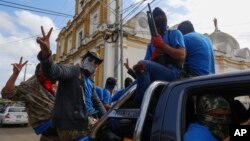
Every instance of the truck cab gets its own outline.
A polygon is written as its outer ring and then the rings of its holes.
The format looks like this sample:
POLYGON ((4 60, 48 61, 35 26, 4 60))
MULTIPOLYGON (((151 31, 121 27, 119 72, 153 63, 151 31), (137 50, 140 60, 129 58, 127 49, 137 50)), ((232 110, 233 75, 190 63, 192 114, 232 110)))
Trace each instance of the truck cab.
POLYGON ((132 97, 136 89, 136 85, 132 86, 125 94, 99 121, 95 126, 90 136, 91 140, 99 141, 98 135, 103 129, 107 127, 110 118, 127 119, 136 122, 128 122, 129 126, 133 126, 133 135, 131 140, 136 141, 182 141, 189 124, 196 121, 196 106, 197 99, 200 95, 204 94, 219 95, 226 99, 230 103, 231 111, 232 124, 240 124, 248 119, 249 119, 249 106, 250 102, 249 98, 250 94, 250 71, 242 71, 242 72, 219 74, 195 77, 169 82, 156 81, 152 83, 146 91, 140 108, 134 109, 135 108, 124 109, 123 105, 132 97), (237 101, 242 106, 237 105, 237 101))

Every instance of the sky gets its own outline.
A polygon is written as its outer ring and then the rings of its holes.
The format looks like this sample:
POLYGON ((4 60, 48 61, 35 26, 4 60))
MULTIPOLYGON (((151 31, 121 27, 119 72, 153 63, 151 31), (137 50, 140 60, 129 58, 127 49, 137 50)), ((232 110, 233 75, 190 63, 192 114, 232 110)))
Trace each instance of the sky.
MULTIPOLYGON (((52 32, 51 39, 52 52, 55 53, 56 49, 56 43, 55 41, 61 28, 65 26, 68 20, 73 18, 50 15, 12 8, 1 5, 2 4, 7 4, 0 0, 0 75, 0 88, 1 90, 12 73, 12 63, 19 62, 20 57, 23 56, 23 61, 28 60, 26 75, 26 79, 33 75, 35 67, 38 62, 36 56, 40 49, 35 40, 40 33, 40 27, 42 24, 47 32, 51 26, 55 30, 52 32)), ((181 21, 188 20, 192 21, 197 32, 211 34, 214 30, 213 19, 216 17, 218 21, 218 26, 220 30, 231 35, 237 39, 241 48, 250 47, 250 19, 248 13, 250 13, 249 3, 248 0, 174 0, 155 0, 151 5, 152 9, 156 7, 161 7, 166 12, 168 19, 168 25, 172 26, 181 22, 181 21)), ((71 15, 74 15, 74 10, 75 0, 6 0, 6 1, 38 8, 55 11, 71 15)), ((123 0, 123 7, 124 9, 132 4, 140 2, 142 0, 123 0)), ((18 84, 24 80, 24 73, 25 67, 21 72, 15 84, 18 84)), ((132 14, 135 14, 141 10, 147 3, 153 0, 144 0, 145 2, 132 14)), ((124 13, 125 17, 128 13, 124 13)))

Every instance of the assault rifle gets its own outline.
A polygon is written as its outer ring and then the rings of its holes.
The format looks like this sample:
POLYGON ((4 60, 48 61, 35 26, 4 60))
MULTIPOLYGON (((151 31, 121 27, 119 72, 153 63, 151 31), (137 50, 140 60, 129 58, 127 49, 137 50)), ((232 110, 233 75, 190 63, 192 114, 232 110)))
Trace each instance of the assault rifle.
POLYGON ((149 11, 147 11, 148 23, 150 30, 151 36, 157 36, 158 33, 157 32, 155 23, 153 15, 151 9, 149 2, 148 5, 149 11))

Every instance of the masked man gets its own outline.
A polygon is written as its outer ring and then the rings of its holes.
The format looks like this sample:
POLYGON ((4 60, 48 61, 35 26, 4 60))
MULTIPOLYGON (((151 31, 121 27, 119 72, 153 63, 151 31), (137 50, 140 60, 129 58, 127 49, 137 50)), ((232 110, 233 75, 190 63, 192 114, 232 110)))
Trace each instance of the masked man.
POLYGON ((198 119, 197 123, 191 123, 188 128, 187 131, 184 136, 184 141, 217 141, 226 139, 229 135, 229 130, 230 118, 231 112, 229 103, 223 98, 217 95, 204 95, 199 98, 197 105, 197 119, 198 119))
POLYGON ((41 51, 38 55, 41 65, 45 75, 51 79, 60 81, 59 82, 57 90, 57 95, 54 108, 53 119, 53 123, 57 129, 59 136, 61 140, 66 141, 76 140, 88 135, 91 130, 91 128, 96 121, 95 117, 100 117, 106 112, 102 104, 95 91, 95 87, 93 82, 91 78, 95 71, 98 65, 103 61, 97 53, 88 51, 83 57, 80 66, 66 65, 57 64, 53 62, 51 54, 50 47, 49 38, 52 31, 52 27, 46 36, 42 26, 41 28, 43 37, 37 37, 37 42, 40 46, 41 51))
POLYGON ((3 98, 8 99, 15 101, 24 101, 28 116, 29 123, 32 127, 34 130, 36 134, 41 135, 40 141, 55 141, 59 140, 58 137, 57 133, 55 129, 51 127, 52 112, 54 104, 55 97, 55 93, 53 89, 53 82, 46 77, 44 76, 43 72, 40 67, 40 64, 37 65, 35 72, 35 78, 26 81, 15 87, 15 83, 18 76, 23 67, 27 62, 22 63, 22 58, 21 58, 19 63, 15 63, 11 65, 13 65, 13 73, 7 82, 1 93, 3 98))
POLYGON ((180 77, 181 68, 185 58, 185 48, 183 36, 179 30, 167 30, 167 19, 166 15, 163 10, 157 7, 153 10, 153 17, 155 21, 156 29, 157 27, 158 36, 151 38, 151 43, 148 44, 146 55, 144 60, 138 62, 138 64, 133 67, 136 73, 137 77, 137 88, 136 92, 135 101, 140 102, 142 101, 144 93, 147 88, 152 82, 157 80, 168 81, 172 81, 180 77))

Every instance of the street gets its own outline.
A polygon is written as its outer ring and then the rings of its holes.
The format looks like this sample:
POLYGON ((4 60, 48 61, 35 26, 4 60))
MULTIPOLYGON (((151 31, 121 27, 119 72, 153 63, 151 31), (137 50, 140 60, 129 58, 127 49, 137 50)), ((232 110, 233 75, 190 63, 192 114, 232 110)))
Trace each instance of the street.
POLYGON ((36 135, 33 130, 30 126, 26 127, 24 127, 16 125, 7 125, 9 126, 0 127, 0 141, 39 141, 40 136, 36 135))

